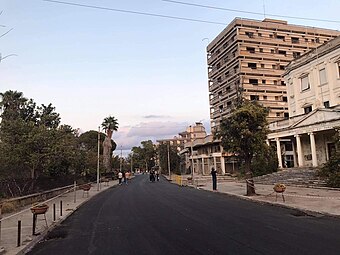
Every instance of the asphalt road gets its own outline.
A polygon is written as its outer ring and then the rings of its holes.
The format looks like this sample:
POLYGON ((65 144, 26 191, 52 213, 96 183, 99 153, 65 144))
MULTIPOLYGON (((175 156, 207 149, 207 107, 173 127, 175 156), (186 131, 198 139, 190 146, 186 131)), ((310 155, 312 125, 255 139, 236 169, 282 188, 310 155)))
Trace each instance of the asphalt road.
POLYGON ((48 239, 36 246, 29 254, 127 254, 158 254, 172 255, 183 254, 234 254, 273 254, 280 255, 287 254, 291 255, 295 254, 340 255, 340 219, 322 216, 308 216, 293 210, 251 202, 222 194, 182 187, 169 183, 163 179, 159 182, 149 183, 147 175, 139 175, 128 185, 116 186, 100 193, 80 208, 57 228, 48 235, 48 239))

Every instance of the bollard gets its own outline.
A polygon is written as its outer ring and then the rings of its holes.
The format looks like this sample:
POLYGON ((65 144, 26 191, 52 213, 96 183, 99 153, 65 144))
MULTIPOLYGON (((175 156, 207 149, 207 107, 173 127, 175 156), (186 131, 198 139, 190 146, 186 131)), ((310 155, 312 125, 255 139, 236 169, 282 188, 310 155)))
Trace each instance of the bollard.
POLYGON ((74 181, 74 203, 76 203, 76 181, 74 181))
POLYGON ((60 202, 60 216, 62 216, 62 199, 60 202))
POLYGON ((56 219, 56 206, 54 202, 53 207, 53 220, 55 223, 56 219))
POLYGON ((19 220, 18 223, 18 231, 17 242, 17 246, 18 248, 21 244, 21 220, 19 220))

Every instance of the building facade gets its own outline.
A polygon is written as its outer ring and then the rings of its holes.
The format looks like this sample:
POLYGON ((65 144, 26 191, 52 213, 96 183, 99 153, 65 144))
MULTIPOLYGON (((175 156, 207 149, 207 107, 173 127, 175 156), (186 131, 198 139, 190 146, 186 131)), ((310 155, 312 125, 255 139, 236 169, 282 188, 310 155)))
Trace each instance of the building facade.
POLYGON ((279 163, 279 167, 303 167, 307 166, 314 167, 320 166, 328 160, 334 152, 336 148, 332 138, 340 125, 340 37, 336 38, 293 61, 288 65, 284 76, 287 86, 290 119, 271 123, 269 127, 271 132, 268 136, 269 142, 276 144, 279 163))
POLYGON ((219 123, 222 118, 230 116, 231 111, 237 102, 241 97, 251 100, 257 100, 264 106, 269 108, 270 112, 268 118, 270 122, 290 117, 289 116, 287 90, 286 83, 282 76, 286 66, 289 62, 310 50, 340 35, 340 32, 333 30, 291 25, 284 21, 268 19, 261 21, 236 18, 207 46, 207 53, 209 88, 210 112, 211 126, 212 130, 218 129, 219 123))

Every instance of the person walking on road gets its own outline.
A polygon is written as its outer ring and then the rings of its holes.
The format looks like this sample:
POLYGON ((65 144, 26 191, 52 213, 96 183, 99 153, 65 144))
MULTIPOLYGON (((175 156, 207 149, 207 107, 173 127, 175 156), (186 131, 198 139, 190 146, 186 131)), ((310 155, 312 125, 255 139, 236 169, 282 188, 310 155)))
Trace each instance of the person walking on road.
POLYGON ((125 184, 128 184, 128 180, 130 179, 130 173, 128 170, 125 175, 125 184))
POLYGON ((123 184, 122 183, 122 180, 123 176, 122 172, 119 172, 118 175, 119 185, 123 184))
POLYGON ((217 172, 214 167, 212 167, 211 174, 212 175, 213 189, 214 191, 217 190, 217 172))

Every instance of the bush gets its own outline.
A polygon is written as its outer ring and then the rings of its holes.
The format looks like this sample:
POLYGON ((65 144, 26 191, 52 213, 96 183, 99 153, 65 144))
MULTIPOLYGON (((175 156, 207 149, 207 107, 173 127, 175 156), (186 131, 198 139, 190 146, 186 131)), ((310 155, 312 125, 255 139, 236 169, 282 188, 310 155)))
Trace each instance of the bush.
POLYGON ((272 147, 266 147, 261 150, 261 151, 257 152, 252 161, 251 167, 253 174, 253 176, 259 176, 272 173, 277 172, 278 166, 278 160, 275 151, 272 147))
POLYGON ((340 188, 340 153, 338 153, 333 157, 323 166, 319 172, 319 176, 320 176, 326 179, 327 186, 328 186, 336 188, 340 188))

